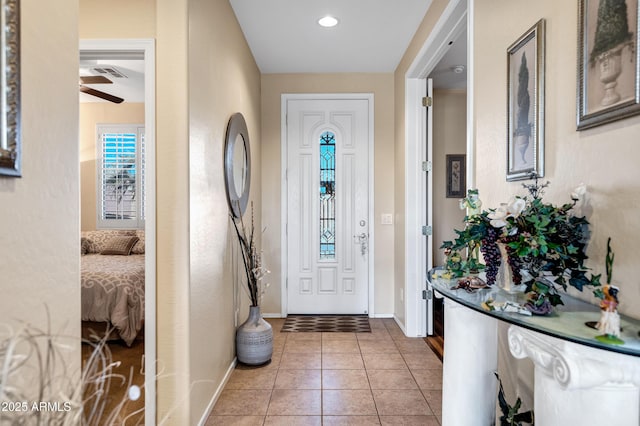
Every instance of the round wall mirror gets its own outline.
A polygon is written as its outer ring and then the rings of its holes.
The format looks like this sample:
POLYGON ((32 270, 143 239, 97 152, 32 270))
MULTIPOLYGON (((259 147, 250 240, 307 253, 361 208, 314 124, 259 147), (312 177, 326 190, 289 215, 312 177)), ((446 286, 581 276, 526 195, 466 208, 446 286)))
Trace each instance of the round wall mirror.
POLYGON ((230 119, 228 124, 225 143, 224 158, 225 183, 228 203, 231 211, 234 217, 238 218, 242 216, 246 209, 249 197, 251 160, 250 151, 250 143, 246 123, 241 113, 236 113, 230 119))

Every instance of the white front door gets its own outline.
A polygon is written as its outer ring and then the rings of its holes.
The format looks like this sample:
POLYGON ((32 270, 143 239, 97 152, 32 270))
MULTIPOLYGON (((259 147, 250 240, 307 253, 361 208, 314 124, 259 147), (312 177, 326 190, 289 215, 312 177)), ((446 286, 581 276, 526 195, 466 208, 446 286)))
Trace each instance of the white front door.
POLYGON ((287 312, 291 314, 368 314, 369 226, 369 144, 371 136, 369 124, 370 98, 360 99, 286 99, 287 123, 286 127, 287 161, 287 312))

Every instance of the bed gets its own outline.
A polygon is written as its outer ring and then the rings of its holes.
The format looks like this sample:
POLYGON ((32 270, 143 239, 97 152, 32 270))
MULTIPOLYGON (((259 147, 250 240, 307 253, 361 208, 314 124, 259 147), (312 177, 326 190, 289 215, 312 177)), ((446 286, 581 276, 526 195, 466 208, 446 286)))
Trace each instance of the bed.
POLYGON ((99 230, 82 232, 81 243, 82 247, 81 268, 81 309, 83 322, 98 322, 114 328, 118 335, 127 345, 131 346, 142 327, 144 319, 145 256, 144 251, 144 231, 99 230))

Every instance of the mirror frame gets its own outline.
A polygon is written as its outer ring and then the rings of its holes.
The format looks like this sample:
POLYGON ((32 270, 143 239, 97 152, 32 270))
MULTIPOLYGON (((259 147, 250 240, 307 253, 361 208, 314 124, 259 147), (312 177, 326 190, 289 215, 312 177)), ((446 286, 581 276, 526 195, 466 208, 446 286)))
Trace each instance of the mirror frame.
POLYGON ((224 173, 227 198, 230 210, 234 218, 240 218, 246 210, 249 197, 251 170, 251 162, 250 143, 249 136, 245 120, 241 113, 236 113, 231 116, 228 124, 225 141, 224 156, 224 173), (246 174, 245 185, 241 194, 237 194, 234 175, 234 152, 236 141, 239 135, 243 141, 246 163, 246 174))
POLYGON ((1 0, 0 5, 5 11, 0 22, 0 30, 5 33, 4 42, 0 46, 0 68, 3 74, 2 78, 3 84, 1 88, 3 94, 0 103, 0 175, 16 177, 21 177, 21 128, 20 105, 20 21, 19 0, 1 0))

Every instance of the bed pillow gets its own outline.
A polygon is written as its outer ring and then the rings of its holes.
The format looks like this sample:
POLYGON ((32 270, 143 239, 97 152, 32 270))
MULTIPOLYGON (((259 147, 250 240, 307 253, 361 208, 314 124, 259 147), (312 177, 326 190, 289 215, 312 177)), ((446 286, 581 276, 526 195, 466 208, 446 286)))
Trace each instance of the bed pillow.
POLYGON ((132 248, 138 240, 138 236, 117 236, 111 238, 106 244, 104 249, 101 252, 102 255, 123 255, 128 256, 130 253, 132 248))
POLYGON ((90 240, 89 239, 85 237, 81 237, 81 255, 86 255, 89 251, 90 244, 90 240))
POLYGON ((112 237, 127 235, 132 236, 136 235, 134 230, 94 230, 92 231, 82 231, 81 236, 87 238, 89 242, 87 253, 101 253, 106 246, 107 242, 111 240, 112 237))
POLYGON ((135 235, 139 238, 137 242, 133 247, 131 251, 131 254, 145 254, 145 231, 143 230, 137 230, 135 235))

